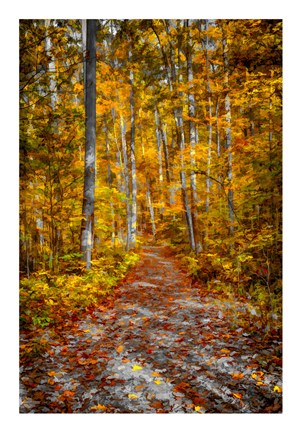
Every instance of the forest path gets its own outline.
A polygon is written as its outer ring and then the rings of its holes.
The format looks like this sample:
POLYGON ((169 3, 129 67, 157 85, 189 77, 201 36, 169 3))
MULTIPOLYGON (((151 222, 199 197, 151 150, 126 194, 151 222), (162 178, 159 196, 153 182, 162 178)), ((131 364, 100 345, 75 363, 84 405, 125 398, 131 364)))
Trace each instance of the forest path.
POLYGON ((51 352, 35 362, 21 367, 20 412, 32 412, 57 413, 61 412, 84 413, 100 412, 121 413, 232 413, 281 412, 281 394, 277 392, 281 385, 280 344, 277 340, 267 343, 233 326, 233 316, 227 314, 226 309, 211 296, 200 297, 199 291, 191 286, 191 281, 181 270, 177 262, 164 247, 148 247, 143 248, 142 259, 118 289, 118 295, 112 308, 99 307, 71 330, 62 331, 59 341, 50 338, 51 352))

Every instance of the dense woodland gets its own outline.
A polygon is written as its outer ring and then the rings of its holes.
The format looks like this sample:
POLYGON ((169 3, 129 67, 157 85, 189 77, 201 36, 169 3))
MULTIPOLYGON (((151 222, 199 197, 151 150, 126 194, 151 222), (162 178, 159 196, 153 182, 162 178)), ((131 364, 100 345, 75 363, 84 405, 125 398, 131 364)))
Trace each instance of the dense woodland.
POLYGON ((181 260, 186 271, 195 281, 224 294, 246 298, 255 306, 254 315, 259 315, 268 330, 281 325, 282 252, 282 22, 278 20, 143 19, 139 20, 20 20, 20 232, 21 320, 23 325, 47 326, 57 319, 58 309, 90 306, 111 290, 137 260, 142 244, 168 244, 181 260))

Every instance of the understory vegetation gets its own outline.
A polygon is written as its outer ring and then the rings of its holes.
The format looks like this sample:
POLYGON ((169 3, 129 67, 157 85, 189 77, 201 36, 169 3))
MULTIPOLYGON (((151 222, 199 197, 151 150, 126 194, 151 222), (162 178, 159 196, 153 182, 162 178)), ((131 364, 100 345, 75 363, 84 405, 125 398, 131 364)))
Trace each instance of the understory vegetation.
POLYGON ((68 319, 78 319, 82 312, 86 312, 97 305, 106 302, 107 298, 114 293, 114 288, 126 274, 129 269, 139 260, 139 254, 132 252, 126 253, 121 250, 113 252, 106 250, 103 254, 93 261, 93 269, 87 272, 85 270, 85 265, 81 259, 72 255, 63 257, 62 260, 63 272, 55 274, 48 271, 40 271, 32 275, 31 279, 23 278, 20 284, 20 324, 22 330, 35 330, 49 326, 60 325, 68 319))

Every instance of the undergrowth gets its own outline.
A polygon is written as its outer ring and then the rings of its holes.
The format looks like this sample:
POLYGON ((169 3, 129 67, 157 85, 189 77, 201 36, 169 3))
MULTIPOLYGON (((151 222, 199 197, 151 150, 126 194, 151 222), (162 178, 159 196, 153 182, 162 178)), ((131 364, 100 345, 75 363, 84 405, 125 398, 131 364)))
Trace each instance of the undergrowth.
POLYGON ((252 254, 248 253, 240 254, 230 256, 225 254, 224 256, 214 253, 204 252, 197 254, 189 251, 185 244, 171 245, 171 249, 182 264, 184 269, 188 275, 192 277, 193 283, 196 287, 200 288, 201 295, 205 293, 212 294, 222 302, 226 304, 229 312, 231 308, 234 317, 233 326, 248 328, 255 331, 262 331, 266 335, 273 334, 281 332, 282 326, 282 281, 278 278, 273 278, 264 265, 258 265, 258 261, 254 260, 252 254), (241 304, 242 312, 236 310, 241 304))
POLYGON ((34 273, 29 279, 23 278, 20 282, 20 326, 22 329, 33 330, 46 327, 50 325, 55 325, 60 323, 72 314, 76 315, 83 311, 95 306, 105 299, 106 297, 114 292, 114 288, 125 275, 129 268, 135 264, 139 259, 139 255, 133 252, 127 253, 120 251, 114 252, 106 250, 93 261, 91 270, 87 271, 84 270, 84 263, 74 257, 68 261, 65 256, 65 262, 64 273, 54 274, 48 271, 42 271, 34 273))

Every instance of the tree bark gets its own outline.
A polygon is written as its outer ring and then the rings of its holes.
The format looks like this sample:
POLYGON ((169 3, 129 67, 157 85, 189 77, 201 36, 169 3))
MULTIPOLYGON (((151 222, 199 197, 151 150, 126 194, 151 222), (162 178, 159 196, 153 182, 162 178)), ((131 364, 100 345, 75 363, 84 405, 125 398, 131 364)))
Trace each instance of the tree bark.
POLYGON ((226 92, 225 101, 226 123, 227 123, 226 130, 226 135, 225 148, 228 153, 228 171, 227 175, 229 183, 228 196, 228 202, 230 225, 230 232, 233 233, 234 231, 234 222, 235 218, 234 207, 234 195, 232 187, 233 174, 232 167, 232 137, 231 114, 231 101, 229 91, 229 76, 228 53, 228 49, 227 42, 225 36, 223 38, 223 55, 225 74, 225 86, 226 92))
POLYGON ((196 252, 200 252, 203 248, 199 239, 198 218, 197 205, 198 201, 197 192, 197 182, 195 170, 196 168, 196 161, 195 157, 196 151, 196 146, 198 142, 198 135, 195 121, 196 113, 196 108, 195 97, 192 89, 193 75, 192 49, 190 35, 190 20, 186 20, 187 32, 187 37, 186 56, 187 60, 188 100, 189 129, 190 151, 190 159, 191 167, 190 176, 191 198, 191 214, 196 252))
POLYGON ((131 215, 130 192, 130 181, 129 177, 128 158, 127 153, 126 130, 126 126, 122 114, 120 114, 120 123, 121 139, 122 145, 123 167, 123 171, 125 188, 126 200, 126 223, 127 229, 126 244, 126 248, 127 252, 130 248, 131 230, 131 215))
POLYGON ((81 233, 81 247, 83 259, 86 263, 86 268, 90 269, 91 265, 94 231, 94 212, 95 190, 95 177, 96 155, 96 44, 97 20, 87 20, 86 38, 87 44, 84 50, 85 54, 84 62, 85 66, 85 103, 86 125, 85 159, 84 178, 83 215, 81 233))
POLYGON ((158 155, 159 177, 159 212, 162 219, 164 211, 163 190, 163 175, 162 154, 161 138, 160 123, 158 110, 156 104, 154 108, 155 113, 156 135, 157 145, 158 155))
MULTIPOLYGON (((130 150, 131 172, 131 209, 130 231, 130 235, 129 248, 136 248, 137 222, 137 184, 136 167, 135 144, 135 116, 134 93, 134 74, 132 68, 130 70, 130 87, 131 85, 130 94, 130 105, 131 137, 130 150)), ((132 56, 131 49, 129 49, 129 62, 133 61, 132 60, 132 56)))

